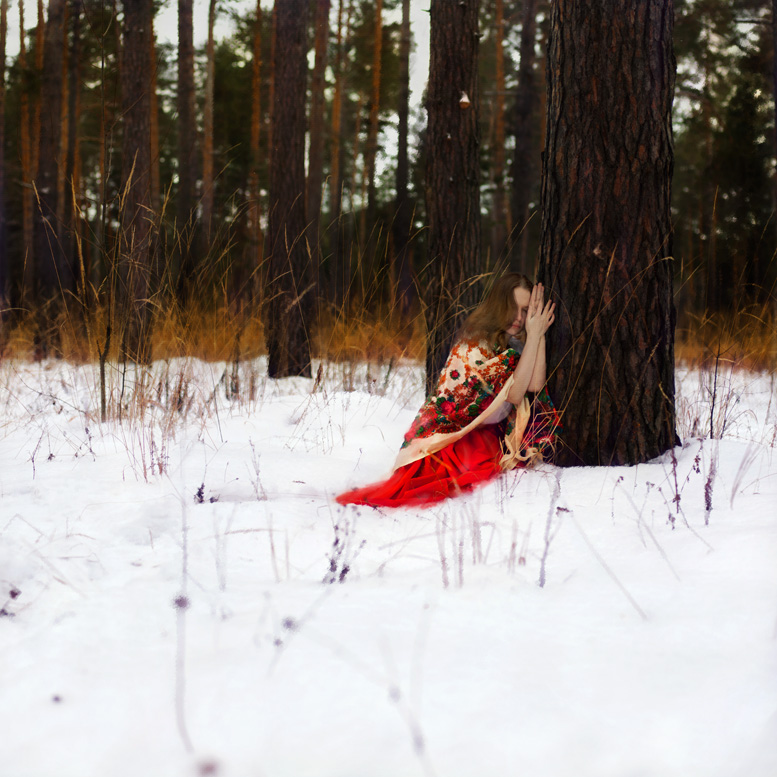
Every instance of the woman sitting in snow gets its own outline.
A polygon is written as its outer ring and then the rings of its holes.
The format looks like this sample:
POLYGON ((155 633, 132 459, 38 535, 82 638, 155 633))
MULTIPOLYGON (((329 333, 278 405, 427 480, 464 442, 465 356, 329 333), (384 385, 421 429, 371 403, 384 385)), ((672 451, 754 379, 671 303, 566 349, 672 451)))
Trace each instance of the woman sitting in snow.
POLYGON ((460 493, 497 476, 501 471, 524 466, 551 453, 557 437, 559 418, 544 387, 546 377, 545 334, 554 320, 554 303, 545 303, 542 284, 533 286, 526 276, 509 272, 498 279, 483 302, 468 317, 442 371, 435 394, 424 403, 407 434, 389 479, 338 495, 337 502, 379 506, 426 505, 460 493))

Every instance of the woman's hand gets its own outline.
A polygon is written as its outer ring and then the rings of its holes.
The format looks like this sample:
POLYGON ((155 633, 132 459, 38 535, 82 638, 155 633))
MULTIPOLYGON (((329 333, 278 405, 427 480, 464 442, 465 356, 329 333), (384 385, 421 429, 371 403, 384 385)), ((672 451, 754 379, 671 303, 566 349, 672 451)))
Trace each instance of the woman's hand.
POLYGON ((537 337, 543 336, 555 319, 554 313, 555 309, 555 303, 551 302, 544 303, 544 289, 542 285, 538 283, 533 288, 531 295, 525 326, 527 337, 533 335, 537 337))

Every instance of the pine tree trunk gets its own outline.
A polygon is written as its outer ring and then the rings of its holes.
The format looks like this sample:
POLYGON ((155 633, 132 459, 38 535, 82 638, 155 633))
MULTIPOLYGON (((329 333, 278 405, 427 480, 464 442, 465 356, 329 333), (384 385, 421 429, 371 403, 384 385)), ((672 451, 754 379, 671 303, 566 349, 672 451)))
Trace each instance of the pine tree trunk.
POLYGON ((150 105, 151 64, 149 54, 153 12, 152 0, 124 0, 124 16, 121 69, 123 122, 122 177, 123 207, 121 215, 121 248, 122 272, 127 308, 126 356, 140 363, 147 363, 150 358, 150 262, 151 222, 149 215, 151 205, 150 186, 151 165, 150 144, 150 105))
MULTIPOLYGON (((376 197, 375 170, 379 128, 378 123, 380 104, 382 49, 382 39, 383 21, 382 16, 383 0, 375 0, 375 17, 373 37, 372 90, 371 94, 368 133, 365 151, 365 157, 367 189, 367 206, 366 210, 368 225, 367 229, 373 229, 376 209, 376 197)), ((361 239, 365 239, 363 228, 361 239)))
POLYGON ((9 283, 10 277, 6 241, 5 175, 5 79, 6 69, 5 65, 7 34, 7 20, 8 0, 0 0, 0 344, 3 339, 3 321, 6 316, 6 310, 9 297, 9 283))
POLYGON ((59 206, 57 200, 58 178, 58 163, 61 152, 63 63, 64 59, 63 47, 64 33, 65 0, 50 0, 48 20, 46 26, 41 95, 40 139, 35 187, 36 199, 33 218, 34 230, 34 249, 39 296, 45 302, 72 288, 71 268, 65 263, 61 247, 58 243, 58 224, 57 217, 59 206))
POLYGON ((68 103, 66 132, 67 136, 66 153, 64 169, 63 223, 61 233, 61 240, 68 265, 73 268, 78 288, 82 288, 83 280, 81 269, 76 259, 76 240, 78 197, 80 177, 76 164, 78 157, 78 139, 77 130, 78 124, 80 81, 81 35, 82 0, 70 0, 70 21, 72 25, 71 43, 68 55, 68 76, 67 89, 68 103))
POLYGON ((249 246, 250 255, 249 272, 256 272, 259 280, 260 288, 264 288, 264 272, 262 264, 262 249, 263 239, 260 218, 261 213, 259 200, 260 196, 259 177, 261 113, 262 19, 261 0, 257 0, 253 45, 252 80, 252 99, 250 143, 249 198, 248 208, 249 246))
POLYGON ((203 169, 202 192, 202 222, 203 256, 207 255, 210 245, 214 197, 214 165, 213 114, 215 69, 214 28, 216 12, 216 0, 210 0, 208 20, 208 34, 206 56, 206 72, 205 95, 203 118, 203 169))
POLYGON ((265 327, 268 356, 268 373, 270 377, 310 376, 309 314, 312 297, 311 271, 304 236, 306 226, 305 211, 305 155, 307 50, 306 39, 308 0, 276 0, 275 9, 277 15, 276 42, 273 66, 275 85, 272 109, 273 140, 270 185, 268 251, 269 276, 267 285, 265 327))
POLYGON ((193 241, 196 174, 197 169, 194 70, 193 21, 193 0, 178 0, 178 61, 177 84, 178 130, 178 159, 177 236, 179 259, 178 291, 180 301, 185 302, 189 296, 194 272, 193 241))
MULTIPOLYGON (((24 24, 20 24, 20 31, 18 63, 22 78, 22 88, 20 92, 20 123, 19 130, 22 184, 21 194, 22 206, 23 268, 21 303, 23 308, 31 304, 35 294, 35 284, 33 238, 33 202, 34 195, 32 185, 34 174, 32 151, 30 110, 28 93, 29 75, 26 58, 26 41, 24 24)), ((19 18, 24 19, 24 7, 23 0, 19 0, 19 18)))
POLYGON ((540 278, 557 302, 556 319, 548 333, 549 384, 551 395, 563 414, 563 438, 557 461, 563 465, 633 464, 654 458, 675 444, 673 267, 671 237, 670 189, 673 159, 671 116, 675 69, 672 47, 673 4, 664 0, 557 0, 552 9, 548 62, 548 101, 543 176, 540 278))
POLYGON ((398 142, 397 146, 395 215, 392 225, 393 251, 392 255, 393 263, 391 274, 392 283, 395 290, 395 302, 394 307, 399 317, 400 326, 403 330, 409 323, 414 288, 412 280, 412 257, 409 243, 412 226, 413 205, 408 196, 409 165, 408 146, 409 94, 409 60, 411 40, 410 17, 410 0, 402 0, 402 20, 399 55, 399 96, 397 109, 398 119, 398 142))
POLYGON ((323 178, 325 77, 329 31, 330 0, 316 0, 315 35, 315 62, 311 86, 311 96, 308 174, 306 208, 310 225, 307 234, 311 252, 311 262, 315 287, 315 296, 318 297, 320 286, 320 222, 323 178))
POLYGON ((524 0, 523 9, 518 80, 512 120, 515 145, 510 173, 512 181, 511 205, 513 230, 510 243, 519 245, 517 270, 525 274, 530 274, 527 252, 526 227, 529 217, 529 204, 533 185, 537 177, 537 165, 535 159, 535 143, 536 133, 534 117, 537 98, 537 86, 534 72, 536 33, 537 0, 524 0))
POLYGON ((453 3, 446 0, 431 0, 430 63, 427 104, 428 119, 427 132, 426 203, 428 226, 428 257, 424 298, 427 328, 426 384, 428 394, 433 389, 447 357, 454 337, 467 312, 478 300, 477 276, 480 271, 478 33, 479 0, 463 0, 453 3))
POLYGON ((493 209, 493 222, 491 236, 491 266, 497 264, 502 257, 511 227, 505 184, 505 88, 504 47, 504 7, 503 0, 495 0, 496 92, 494 126, 494 150, 492 174, 494 186, 493 209))
POLYGON ((150 192, 153 215, 158 216, 161 211, 161 180, 160 157, 159 122, 158 81, 158 71, 156 37, 153 26, 153 17, 151 18, 152 28, 149 36, 150 90, 150 145, 151 163, 150 192))

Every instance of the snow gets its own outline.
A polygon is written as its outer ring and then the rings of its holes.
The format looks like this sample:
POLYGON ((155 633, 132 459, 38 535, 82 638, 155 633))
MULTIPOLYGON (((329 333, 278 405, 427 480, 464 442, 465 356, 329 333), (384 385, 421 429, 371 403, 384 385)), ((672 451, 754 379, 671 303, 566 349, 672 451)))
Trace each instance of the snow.
POLYGON ((2 777, 97 777, 202 775, 243 776, 570 775, 577 777, 771 777, 777 773, 777 492, 777 397, 774 375, 678 370, 678 428, 684 445, 652 462, 631 468, 540 468, 507 474, 475 493, 429 509, 340 508, 331 498, 341 490, 385 476, 422 398, 422 375, 418 365, 321 365, 321 380, 268 380, 262 359, 242 365, 234 388, 231 365, 182 360, 154 364, 148 372, 108 372, 113 416, 101 424, 97 368, 63 363, 0 362, 0 716, 2 777))

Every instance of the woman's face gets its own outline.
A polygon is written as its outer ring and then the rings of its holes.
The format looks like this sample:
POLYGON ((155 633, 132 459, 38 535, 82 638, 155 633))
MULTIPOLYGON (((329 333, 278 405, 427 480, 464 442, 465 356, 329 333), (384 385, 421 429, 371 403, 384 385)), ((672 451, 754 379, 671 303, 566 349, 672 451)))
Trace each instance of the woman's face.
POLYGON ((514 336, 523 331, 526 320, 531 294, 529 290, 521 287, 514 287, 513 294, 516 307, 513 320, 511 324, 506 331, 509 336, 514 336))

